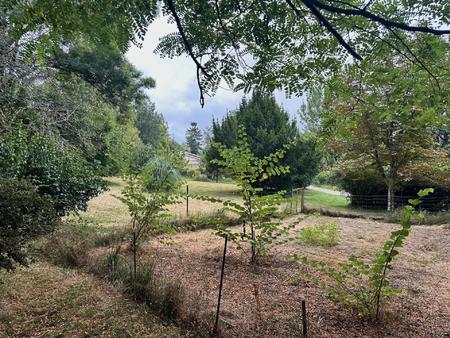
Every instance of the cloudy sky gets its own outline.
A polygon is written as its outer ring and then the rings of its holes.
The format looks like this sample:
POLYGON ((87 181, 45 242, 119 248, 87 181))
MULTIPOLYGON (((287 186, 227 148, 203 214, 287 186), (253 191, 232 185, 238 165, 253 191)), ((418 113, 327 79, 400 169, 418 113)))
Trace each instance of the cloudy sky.
MULTIPOLYGON (((128 60, 138 68, 146 76, 150 76, 156 80, 156 88, 149 90, 148 94, 153 102, 155 102, 157 110, 163 114, 168 124, 170 134, 179 142, 185 142, 185 132, 191 121, 197 122, 202 130, 207 128, 211 123, 213 117, 220 119, 229 111, 237 107, 243 96, 243 92, 233 92, 229 90, 220 89, 214 97, 205 97, 205 105, 203 110, 199 103, 199 93, 196 81, 196 71, 195 66, 191 59, 183 56, 172 59, 161 58, 153 52, 157 45, 159 38, 168 33, 176 31, 176 26, 167 23, 167 18, 160 17, 150 26, 142 48, 133 46, 127 53, 128 60)), ((301 98, 286 99, 282 92, 275 94, 278 102, 295 118, 298 108, 302 102, 301 98)))

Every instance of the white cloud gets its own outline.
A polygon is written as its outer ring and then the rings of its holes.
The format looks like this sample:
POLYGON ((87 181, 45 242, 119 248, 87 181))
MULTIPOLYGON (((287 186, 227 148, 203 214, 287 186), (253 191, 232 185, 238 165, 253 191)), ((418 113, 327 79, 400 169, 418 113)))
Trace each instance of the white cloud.
MULTIPOLYGON (((175 24, 168 24, 166 17, 158 17, 150 26, 141 49, 133 45, 126 54, 127 59, 146 76, 150 76, 156 80, 156 88, 149 90, 148 95, 155 104, 157 108, 164 116, 168 124, 170 133, 175 137, 178 142, 184 142, 185 131, 189 126, 190 122, 195 121, 199 124, 200 128, 205 128, 209 126, 213 116, 219 119, 229 111, 237 107, 243 96, 242 91, 238 93, 220 88, 214 97, 205 97, 205 108, 201 108, 199 102, 199 93, 196 80, 195 66, 191 59, 185 56, 172 58, 160 58, 154 51, 161 37, 176 30, 175 24)), ((281 103, 288 112, 294 117, 301 102, 299 98, 287 100, 282 92, 276 93, 277 101, 281 103)))

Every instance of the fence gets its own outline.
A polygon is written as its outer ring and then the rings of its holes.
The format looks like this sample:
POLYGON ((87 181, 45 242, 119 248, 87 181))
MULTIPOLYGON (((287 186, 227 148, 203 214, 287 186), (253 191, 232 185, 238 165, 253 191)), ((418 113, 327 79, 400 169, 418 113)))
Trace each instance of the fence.
MULTIPOLYGON (((349 195, 350 206, 353 207, 365 209, 386 209, 388 196, 386 195, 349 195)), ((441 196, 428 196, 420 199, 421 201, 420 208, 425 210, 434 211, 450 211, 450 196, 445 197, 441 196)), ((409 199, 416 199, 419 197, 415 196, 400 195, 398 196, 394 196, 394 201, 395 209, 409 204, 409 199)))
MULTIPOLYGON (((303 212, 308 209, 321 209, 333 211, 358 211, 371 210, 374 212, 387 210, 388 195, 337 195, 334 204, 326 199, 322 200, 316 196, 310 196, 307 192, 305 195, 305 189, 301 188, 291 189, 290 196, 292 199, 287 207, 292 212, 303 212)), ((436 211, 450 211, 450 196, 433 196, 431 195, 420 199, 422 203, 418 206, 421 210, 436 211)), ((409 199, 417 199, 419 196, 399 195, 394 195, 394 204, 395 208, 399 208, 409 204, 409 199)))

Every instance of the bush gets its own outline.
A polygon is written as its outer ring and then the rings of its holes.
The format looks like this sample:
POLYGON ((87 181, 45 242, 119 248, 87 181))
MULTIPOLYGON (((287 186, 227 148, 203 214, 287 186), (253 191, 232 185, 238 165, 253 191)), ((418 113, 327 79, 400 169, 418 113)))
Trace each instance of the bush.
POLYGON ((37 187, 40 194, 50 197, 57 213, 61 216, 71 211, 87 210, 87 201, 106 189, 106 184, 91 168, 85 159, 75 151, 64 148, 53 139, 37 134, 33 134, 21 126, 9 134, 2 136, 0 144, 0 169, 1 175, 7 178, 24 179, 28 180, 37 187))
POLYGON ((339 229, 337 224, 333 223, 326 223, 322 224, 316 225, 306 227, 301 229, 298 236, 299 241, 303 244, 316 246, 329 247, 337 245, 339 241, 339 229))
POLYGON ((321 185, 335 185, 336 181, 335 175, 332 171, 328 170, 324 170, 324 171, 319 172, 317 176, 314 178, 312 183, 314 184, 321 185))
POLYGON ((0 179, 0 269, 13 270, 15 263, 23 265, 27 265, 27 260, 26 243, 40 236, 52 232, 58 222, 58 218, 50 200, 47 198, 38 194, 37 190, 29 183, 25 181, 19 181, 11 179, 0 179))
MULTIPOLYGON (((355 171, 339 172, 336 180, 341 188, 350 194, 350 201, 352 206, 365 208, 384 209, 387 207, 387 188, 385 182, 374 170, 368 169, 355 171)), ((400 184, 395 189, 395 207, 401 207, 407 205, 410 198, 414 198, 418 190, 433 186, 434 190, 433 195, 421 198, 421 209, 432 211, 442 211, 449 210, 450 204, 450 188, 439 184, 439 182, 428 183, 415 178, 411 180, 400 184)))

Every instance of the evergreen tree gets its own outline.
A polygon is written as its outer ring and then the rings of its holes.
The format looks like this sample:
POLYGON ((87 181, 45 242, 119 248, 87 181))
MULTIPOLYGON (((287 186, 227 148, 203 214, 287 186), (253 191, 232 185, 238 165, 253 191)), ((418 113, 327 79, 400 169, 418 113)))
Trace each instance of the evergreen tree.
POLYGON ((191 122, 190 127, 186 132, 186 144, 190 153, 194 154, 198 154, 197 155, 200 153, 201 147, 202 134, 196 122, 191 122))
POLYGON ((167 130, 165 122, 163 116, 155 110, 155 104, 148 99, 145 99, 142 103, 138 104, 135 108, 137 115, 136 122, 136 126, 139 131, 139 135, 143 143, 150 146, 155 149, 163 142, 163 138, 167 136, 167 130))
MULTIPOLYGON (((260 91, 255 91, 250 100, 243 99, 238 109, 224 117, 221 123, 213 121, 212 131, 213 135, 212 140, 229 148, 236 145, 238 125, 243 125, 247 133, 249 145, 256 157, 262 158, 289 143, 294 142, 291 148, 287 153, 281 164, 290 166, 290 174, 271 177, 260 185, 266 190, 277 190, 309 185, 312 179, 317 172, 321 155, 316 149, 316 143, 313 139, 301 137, 295 122, 290 119, 288 113, 279 106, 273 96, 260 91)), ((207 173, 212 176, 218 176, 218 167, 209 161, 215 159, 220 159, 217 150, 212 146, 207 146, 205 156, 207 173)))

